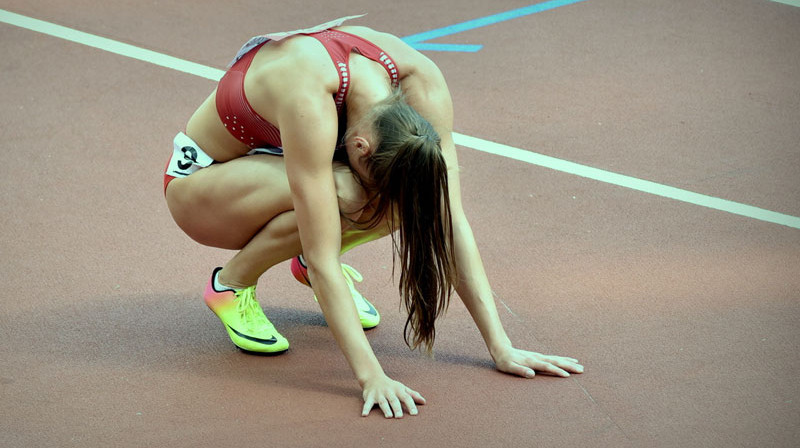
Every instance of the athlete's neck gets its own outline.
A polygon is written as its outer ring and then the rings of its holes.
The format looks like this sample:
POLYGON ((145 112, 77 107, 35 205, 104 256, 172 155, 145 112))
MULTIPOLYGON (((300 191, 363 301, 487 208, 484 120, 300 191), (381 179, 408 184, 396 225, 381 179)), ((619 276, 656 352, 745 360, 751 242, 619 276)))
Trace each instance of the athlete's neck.
POLYGON ((346 108, 348 123, 358 123, 376 104, 385 99, 391 94, 391 86, 381 67, 371 67, 374 63, 367 61, 369 65, 356 67, 359 69, 350 71, 351 83, 346 100, 346 108), (375 71, 374 68, 382 71, 375 71))

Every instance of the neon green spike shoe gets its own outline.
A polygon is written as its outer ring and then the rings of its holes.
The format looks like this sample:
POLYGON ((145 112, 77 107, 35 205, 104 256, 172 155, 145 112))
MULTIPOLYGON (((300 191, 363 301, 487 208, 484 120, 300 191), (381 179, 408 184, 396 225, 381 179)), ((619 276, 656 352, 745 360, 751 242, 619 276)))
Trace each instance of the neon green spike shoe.
POLYGON ((230 338, 235 345, 241 349, 248 352, 277 354, 288 350, 289 346, 288 340, 278 333, 274 326, 267 318, 255 297, 255 285, 241 290, 228 289, 220 292, 214 288, 214 280, 221 268, 216 268, 205 290, 204 298, 207 305, 220 319, 225 326, 230 338))
MULTIPOLYGON (((354 268, 346 264, 342 264, 342 271, 351 293, 353 299, 356 306, 363 329, 370 329, 376 327, 380 322, 380 314, 374 306, 356 290, 354 282, 361 282, 363 279, 362 275, 354 268)), ((311 287, 310 279, 308 275, 307 268, 299 256, 292 259, 290 268, 293 275, 299 282, 307 286, 311 287)))
POLYGON ((352 267, 342 263, 342 271, 351 293, 351 295, 355 303, 363 329, 370 329, 376 327, 380 322, 380 314, 374 306, 356 290, 354 283, 363 281, 362 275, 352 267))

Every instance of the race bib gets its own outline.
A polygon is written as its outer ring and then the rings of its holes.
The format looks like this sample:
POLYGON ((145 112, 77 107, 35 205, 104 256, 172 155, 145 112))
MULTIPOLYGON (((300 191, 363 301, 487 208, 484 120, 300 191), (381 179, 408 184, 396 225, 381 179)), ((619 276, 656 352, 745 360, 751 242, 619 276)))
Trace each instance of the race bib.
POLYGON ((173 143, 173 154, 167 168, 166 174, 175 177, 185 177, 202 168, 210 166, 215 161, 203 151, 199 147, 196 143, 182 132, 175 136, 173 143))

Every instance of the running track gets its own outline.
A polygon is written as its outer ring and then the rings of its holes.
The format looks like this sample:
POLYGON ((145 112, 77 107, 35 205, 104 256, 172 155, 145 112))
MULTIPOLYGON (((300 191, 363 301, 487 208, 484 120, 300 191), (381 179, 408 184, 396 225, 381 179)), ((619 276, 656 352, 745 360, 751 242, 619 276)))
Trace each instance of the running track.
POLYGON ((422 392, 429 401, 418 417, 394 421, 358 418, 359 391, 309 292, 293 282, 283 264, 265 275, 258 290, 266 311, 292 343, 290 353, 272 359, 238 353, 199 298, 208 273, 231 253, 194 245, 172 224, 161 197, 160 176, 171 138, 214 85, 212 80, 7 23, 0 23, 3 154, 0 182, 4 290, 0 315, 0 446, 189 446, 258 444, 276 446, 519 446, 579 444, 583 446, 792 446, 798 438, 800 388, 795 380, 800 336, 800 150, 800 8, 796 2, 759 0, 658 1, 585 0, 530 14, 531 2, 385 2, 350 1, 342 7, 307 1, 284 4, 244 1, 233 7, 216 2, 78 2, 3 0, 2 10, 219 70, 248 36, 270 30, 294 29, 351 13, 370 12, 362 23, 408 37, 445 29, 424 44, 479 51, 427 51, 445 72, 454 97, 465 200, 507 330, 518 346, 579 357, 588 371, 567 380, 539 377, 529 382, 496 373, 466 312, 456 301, 440 327, 435 361, 404 349, 388 244, 382 240, 346 256, 367 278, 361 289, 384 312, 384 322, 368 336, 388 373, 422 392), (512 11, 505 19, 475 27, 458 25, 512 11))

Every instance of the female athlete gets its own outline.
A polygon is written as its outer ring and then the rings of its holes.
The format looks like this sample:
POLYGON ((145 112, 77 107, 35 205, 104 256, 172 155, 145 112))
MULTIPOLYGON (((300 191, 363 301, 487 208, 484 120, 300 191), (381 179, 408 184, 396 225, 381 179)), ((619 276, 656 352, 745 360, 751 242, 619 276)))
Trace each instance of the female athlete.
POLYGON ((341 25, 353 16, 299 31, 258 36, 243 46, 213 93, 202 103, 176 138, 164 178, 165 198, 174 220, 185 233, 201 244, 239 251, 226 265, 213 271, 204 295, 206 303, 222 321, 233 343, 246 351, 273 353, 285 351, 290 345, 266 317, 254 296, 256 281, 269 267, 291 258, 294 277, 312 287, 328 324, 363 391, 363 416, 377 404, 386 417, 401 418, 405 409, 412 416, 425 401, 419 393, 385 375, 362 329, 378 325, 380 314, 353 286, 361 275, 340 261, 340 254, 355 246, 391 234, 400 270, 399 290, 409 314, 404 334, 409 347, 431 350, 435 336, 435 319, 445 311, 453 288, 470 312, 499 371, 530 378, 537 371, 560 376, 584 371, 575 359, 514 349, 501 324, 477 247, 462 207, 455 147, 451 134, 453 118, 451 98, 443 76, 434 63, 396 37, 366 27, 341 25))

